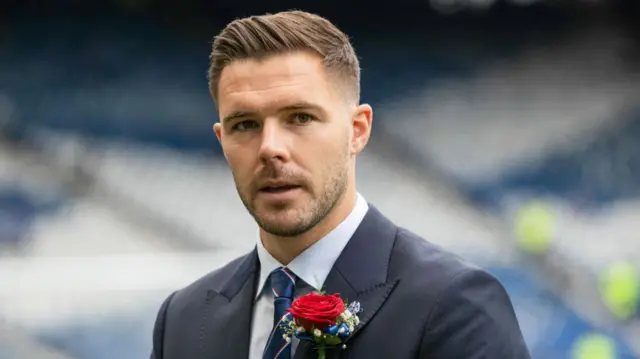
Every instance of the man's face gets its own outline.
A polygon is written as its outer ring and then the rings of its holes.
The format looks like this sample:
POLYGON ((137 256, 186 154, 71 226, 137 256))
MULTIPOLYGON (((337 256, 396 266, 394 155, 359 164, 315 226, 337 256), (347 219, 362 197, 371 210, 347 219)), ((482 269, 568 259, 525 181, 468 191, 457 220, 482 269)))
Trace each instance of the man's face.
POLYGON ((232 171, 238 192, 243 203, 259 225, 266 232, 280 236, 296 236, 308 231, 325 218, 338 203, 348 186, 352 157, 363 148, 369 133, 370 108, 363 110, 348 102, 333 77, 327 75, 320 57, 305 53, 293 53, 275 56, 261 61, 254 60, 236 61, 224 68, 219 82, 218 103, 221 122, 213 126, 232 171), (354 119, 365 119, 365 131, 359 122, 354 128, 354 119))

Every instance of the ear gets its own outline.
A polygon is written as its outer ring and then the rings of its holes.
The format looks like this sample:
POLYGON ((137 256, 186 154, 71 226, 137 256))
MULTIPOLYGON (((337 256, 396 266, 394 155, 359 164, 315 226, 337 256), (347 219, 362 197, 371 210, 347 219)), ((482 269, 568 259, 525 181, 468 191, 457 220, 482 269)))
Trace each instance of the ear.
POLYGON ((213 131, 214 131, 219 142, 223 141, 222 140, 222 127, 220 123, 218 122, 213 125, 213 131))
POLYGON ((227 161, 228 163, 228 160, 226 152, 224 151, 224 147, 222 147, 222 128, 221 123, 218 122, 213 125, 213 130, 222 148, 223 154, 225 158, 227 161))
POLYGON ((364 148, 367 144, 371 134, 372 118, 373 112, 371 106, 367 104, 362 104, 357 106, 352 117, 352 130, 351 151, 351 155, 358 155, 364 148))

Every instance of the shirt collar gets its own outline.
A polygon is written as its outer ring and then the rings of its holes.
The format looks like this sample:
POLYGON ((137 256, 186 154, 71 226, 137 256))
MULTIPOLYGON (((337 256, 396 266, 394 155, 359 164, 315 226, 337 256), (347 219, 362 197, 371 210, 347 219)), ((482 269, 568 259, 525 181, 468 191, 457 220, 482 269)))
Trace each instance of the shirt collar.
MULTIPOLYGON (((334 229, 303 252, 291 261, 287 267, 297 276, 310 286, 319 291, 322 287, 330 271, 346 245, 364 218, 369 208, 368 204, 362 195, 358 193, 355 206, 347 218, 334 229)), ((256 297, 259 297, 271 272, 276 269, 282 266, 264 247, 258 235, 257 246, 257 252, 260 263, 260 274, 256 297)))

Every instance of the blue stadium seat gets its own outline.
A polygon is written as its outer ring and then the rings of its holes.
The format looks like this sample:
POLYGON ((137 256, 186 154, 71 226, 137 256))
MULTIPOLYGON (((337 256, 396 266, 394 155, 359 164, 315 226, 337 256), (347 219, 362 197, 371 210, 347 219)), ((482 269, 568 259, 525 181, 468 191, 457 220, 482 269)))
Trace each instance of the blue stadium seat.
POLYGON ((585 209, 596 209, 622 199, 636 198, 640 196, 640 137, 640 109, 623 118, 594 136, 592 140, 581 144, 572 150, 553 153, 549 155, 538 165, 518 168, 505 176, 499 182, 469 188, 470 193, 480 204, 491 205, 509 192, 520 191, 536 195, 556 197, 585 209))
POLYGON ((610 336, 615 343, 617 354, 616 359, 634 359, 632 352, 624 340, 615 334, 594 326, 582 318, 553 294, 543 288, 523 272, 516 268, 500 267, 489 268, 490 272, 498 278, 508 291, 516 311, 522 329, 534 359, 561 359, 572 358, 571 353, 577 340, 582 336, 597 332, 610 336))
POLYGON ((0 245, 18 246, 26 236, 29 230, 30 226, 36 215, 36 209, 32 203, 20 193, 12 191, 0 191, 0 245))
POLYGON ((0 189, 0 246, 5 245, 15 247, 24 244, 24 241, 28 239, 28 234, 35 219, 41 214, 58 209, 63 202, 61 199, 45 200, 41 198, 36 199, 23 191, 13 188, 0 189))
POLYGON ((149 336, 152 331, 153 320, 156 308, 150 308, 147 312, 137 316, 128 316, 122 319, 106 320, 97 320, 89 322, 80 322, 73 324, 63 325, 53 330, 40 333, 37 336, 42 342, 71 356, 75 359, 110 359, 114 358, 125 359, 131 359, 145 357, 149 355, 151 349, 149 336))

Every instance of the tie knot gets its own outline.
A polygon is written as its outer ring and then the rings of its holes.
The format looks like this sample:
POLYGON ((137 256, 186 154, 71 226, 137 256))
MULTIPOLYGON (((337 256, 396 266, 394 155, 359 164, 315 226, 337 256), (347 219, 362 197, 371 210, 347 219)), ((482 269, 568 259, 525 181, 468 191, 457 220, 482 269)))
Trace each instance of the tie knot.
POLYGON ((270 276, 271 287, 274 295, 277 298, 284 298, 293 299, 296 279, 296 277, 289 269, 284 267, 280 267, 272 272, 270 276))

